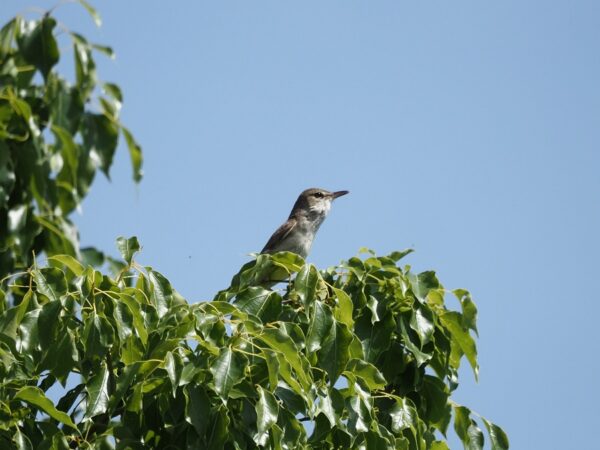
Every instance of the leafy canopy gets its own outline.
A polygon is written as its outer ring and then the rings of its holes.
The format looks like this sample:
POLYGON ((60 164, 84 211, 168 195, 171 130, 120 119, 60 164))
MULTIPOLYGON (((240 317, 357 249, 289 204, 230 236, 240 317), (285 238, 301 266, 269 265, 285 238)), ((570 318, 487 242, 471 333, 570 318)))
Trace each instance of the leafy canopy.
MULTIPOLYGON (((213 301, 189 305, 162 274, 149 267, 139 267, 131 257, 140 248, 136 238, 118 240, 127 267, 113 279, 67 255, 49 257, 49 267, 31 267, 22 285, 6 284, 5 298, 17 290, 22 301, 4 312, 0 319, 0 412, 5 422, 0 428, 0 448, 135 448, 284 449, 308 448, 447 449, 443 439, 453 418, 456 433, 468 449, 483 448, 484 436, 472 411, 455 403, 449 398, 458 385, 458 369, 465 359, 476 375, 478 370, 475 340, 477 310, 466 290, 445 291, 433 272, 414 273, 397 263, 408 251, 381 257, 352 258, 323 272, 291 252, 259 256, 241 269, 228 288, 218 293, 213 301), (461 310, 449 310, 443 301, 448 294, 457 297, 461 310), (281 289, 267 287, 265 280, 285 280, 281 289), (57 403, 50 401, 49 389, 63 391, 57 403)), ((509 448, 505 432, 482 417, 493 449, 509 448)))
MULTIPOLYGON (((123 126, 118 117, 123 99, 121 91, 116 84, 98 82, 94 57, 98 52, 113 58, 113 49, 88 42, 82 35, 69 31, 65 34, 73 53, 75 73, 71 83, 58 73, 56 68, 61 56, 57 39, 57 21, 48 14, 37 20, 26 20, 18 15, 0 29, 0 279, 20 268, 26 268, 33 263, 33 254, 67 254, 79 259, 87 256, 102 259, 103 255, 91 248, 80 253, 77 229, 67 216, 80 205, 90 188, 98 169, 108 177, 120 135, 124 136, 131 158, 134 181, 140 181, 142 174, 141 149, 128 129, 123 126)), ((97 22, 99 17, 87 3, 82 2, 97 22)))

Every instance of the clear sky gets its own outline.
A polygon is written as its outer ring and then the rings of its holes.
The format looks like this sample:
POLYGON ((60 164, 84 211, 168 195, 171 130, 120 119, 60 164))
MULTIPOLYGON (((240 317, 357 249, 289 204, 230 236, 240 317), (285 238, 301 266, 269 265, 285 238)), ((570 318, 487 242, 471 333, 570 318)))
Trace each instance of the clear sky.
MULTIPOLYGON (((96 0, 105 24, 98 30, 77 5, 65 4, 55 13, 67 26, 117 50, 116 62, 98 57, 101 78, 119 83, 125 95, 123 118, 145 149, 145 178, 139 187, 134 187, 124 147, 117 156, 110 183, 99 177, 77 218, 83 244, 113 250, 117 235, 137 235, 145 248, 139 260, 164 273, 184 296, 193 302, 211 298, 287 216, 298 193, 310 186, 352 192, 337 201, 315 242, 309 261, 323 268, 354 255, 362 245, 383 253, 412 246, 416 251, 407 261, 417 270, 435 269, 447 288, 470 288, 479 307, 480 383, 465 369, 456 399, 499 424, 508 432, 513 449, 593 449, 599 420, 599 346, 600 162, 600 4, 597 0, 408 2, 404 1, 267 1, 185 2, 96 0)), ((2 0, 1 22, 30 5, 54 5, 46 0, 2 0)))

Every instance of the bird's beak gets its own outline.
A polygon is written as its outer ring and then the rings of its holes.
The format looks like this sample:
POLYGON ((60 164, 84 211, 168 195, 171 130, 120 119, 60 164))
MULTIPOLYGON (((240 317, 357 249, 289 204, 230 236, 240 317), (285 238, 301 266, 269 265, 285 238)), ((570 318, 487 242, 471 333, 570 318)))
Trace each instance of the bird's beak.
POLYGON ((340 197, 349 193, 349 191, 345 190, 341 191, 337 191, 332 194, 333 199, 340 197))

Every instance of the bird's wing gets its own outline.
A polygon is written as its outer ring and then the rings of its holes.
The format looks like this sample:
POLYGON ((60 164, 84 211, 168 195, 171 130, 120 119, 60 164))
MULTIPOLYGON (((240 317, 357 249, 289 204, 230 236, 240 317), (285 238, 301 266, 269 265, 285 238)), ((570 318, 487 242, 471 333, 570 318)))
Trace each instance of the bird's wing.
POLYGON ((289 233, 293 230, 297 223, 297 220, 293 218, 290 218, 275 231, 266 244, 261 252, 262 253, 270 253, 275 250, 275 246, 287 237, 289 233))

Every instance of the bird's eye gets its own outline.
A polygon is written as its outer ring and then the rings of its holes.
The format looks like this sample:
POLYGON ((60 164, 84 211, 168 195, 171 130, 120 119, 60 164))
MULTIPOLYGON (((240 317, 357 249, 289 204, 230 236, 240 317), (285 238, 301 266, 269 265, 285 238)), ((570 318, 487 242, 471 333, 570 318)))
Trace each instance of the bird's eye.
POLYGON ((314 197, 319 198, 323 198, 323 193, 319 192, 315 192, 317 193, 314 193, 314 197))

